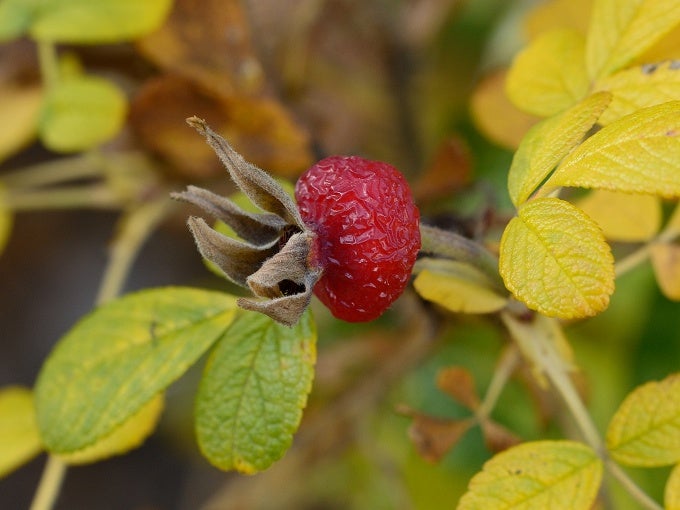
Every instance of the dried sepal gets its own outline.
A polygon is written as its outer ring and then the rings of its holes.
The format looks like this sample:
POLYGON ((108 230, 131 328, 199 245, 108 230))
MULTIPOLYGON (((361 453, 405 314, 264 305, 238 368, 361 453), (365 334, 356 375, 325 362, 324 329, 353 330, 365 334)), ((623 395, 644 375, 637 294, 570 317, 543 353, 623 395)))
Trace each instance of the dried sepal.
POLYGON ((226 167, 235 183, 250 200, 266 212, 259 214, 246 212, 229 199, 190 185, 185 191, 172 194, 174 198, 196 205, 214 217, 229 225, 244 242, 227 236, 210 227, 202 218, 191 217, 187 223, 202 256, 217 265, 231 281, 251 290, 256 298, 240 298, 238 303, 242 308, 260 312, 287 326, 296 324, 309 304, 314 286, 324 272, 317 260, 316 235, 305 226, 292 199, 278 183, 262 170, 247 162, 221 137, 213 131, 200 119, 193 117, 187 121, 204 136, 226 167))
POLYGON ((275 243, 267 247, 258 247, 237 241, 214 230, 201 218, 191 217, 188 221, 188 226, 195 240, 198 249, 203 257, 217 265, 231 281, 242 286, 246 286, 248 277, 260 267, 269 258, 276 253, 278 248, 275 243))
POLYGON ((263 210, 276 214, 288 223, 293 224, 303 230, 304 224, 293 200, 270 175, 248 162, 237 152, 231 146, 227 141, 212 130, 205 121, 196 117, 187 118, 187 123, 193 127, 200 133, 205 136, 208 143, 226 167, 235 183, 252 202, 263 210))
POLYGON ((230 226, 239 237, 252 244, 260 246, 271 243, 280 237, 287 224, 281 217, 271 213, 256 214, 245 211, 229 199, 216 194, 210 191, 194 186, 188 186, 186 191, 171 194, 173 198, 187 202, 197 206, 210 214, 215 218, 230 226))

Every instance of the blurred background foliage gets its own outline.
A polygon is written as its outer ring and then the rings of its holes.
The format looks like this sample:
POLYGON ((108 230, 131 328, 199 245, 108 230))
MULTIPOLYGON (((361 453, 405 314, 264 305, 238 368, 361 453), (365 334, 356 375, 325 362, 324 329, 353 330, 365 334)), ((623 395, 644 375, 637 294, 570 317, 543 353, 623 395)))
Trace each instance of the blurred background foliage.
MULTIPOLYGON (((31 38, 8 39, 0 48, 0 177, 3 207, 16 213, 0 215, 7 244, 0 258, 0 385, 31 385, 53 343, 93 306, 109 255, 108 248, 127 212, 191 183, 227 193, 231 185, 209 147, 183 122, 191 114, 204 118, 253 163, 291 181, 316 159, 329 154, 357 154, 390 162, 402 170, 412 184, 425 219, 493 243, 510 215, 505 181, 514 148, 535 119, 514 110, 502 95, 504 70, 514 54, 541 25, 538 0, 175 0, 162 26, 134 42, 62 43, 51 58, 31 38), (65 124, 51 125, 49 75, 45 60, 57 64, 59 76, 82 81, 64 102, 90 97, 82 78, 115 87, 101 104, 87 103, 83 117, 56 116, 65 124), (111 130, 86 127, 100 116, 111 130)), ((220 473, 199 456, 193 437, 191 411, 200 366, 170 388, 160 429, 139 451, 94 465, 70 468, 57 508, 194 509, 198 508, 393 509, 451 509, 472 477, 495 450, 514 441, 568 435, 571 426, 555 403, 519 369, 502 389, 493 412, 493 424, 469 428, 466 421, 506 357, 506 339, 494 318, 447 315, 407 293, 382 319, 367 325, 345 325, 315 306, 320 339, 316 384, 294 447, 279 464, 254 478, 220 473)), ((607 313, 567 329, 582 370, 579 382, 597 424, 603 428, 622 399, 635 385, 676 372, 680 355, 677 308, 660 294, 647 264, 622 277, 607 313)), ((129 274, 124 292, 162 284, 224 288, 227 284, 204 269, 183 224, 189 209, 177 204, 146 242, 129 274)), ((39 478, 44 456, 0 481, 0 508, 27 508, 39 478)), ((577 27, 587 16, 587 2, 552 2, 568 7, 563 19, 577 27)), ((660 499, 663 479, 655 470, 645 470, 640 484, 660 499)), ((612 484, 608 495, 619 509, 633 508, 612 484)))

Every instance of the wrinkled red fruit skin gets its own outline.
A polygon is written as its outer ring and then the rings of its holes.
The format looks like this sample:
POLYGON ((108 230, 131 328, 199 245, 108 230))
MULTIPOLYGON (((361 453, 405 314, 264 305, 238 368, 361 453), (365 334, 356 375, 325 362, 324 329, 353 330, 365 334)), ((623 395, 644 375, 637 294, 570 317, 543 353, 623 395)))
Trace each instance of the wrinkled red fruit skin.
POLYGON ((335 317, 351 322, 369 321, 378 317, 401 295, 408 283, 421 243, 419 227, 419 213, 407 183, 401 173, 387 163, 371 161, 355 156, 332 156, 320 161, 304 173, 296 183, 295 194, 301 216, 307 226, 317 234, 316 258, 325 270, 314 288, 315 295, 328 307, 335 317))

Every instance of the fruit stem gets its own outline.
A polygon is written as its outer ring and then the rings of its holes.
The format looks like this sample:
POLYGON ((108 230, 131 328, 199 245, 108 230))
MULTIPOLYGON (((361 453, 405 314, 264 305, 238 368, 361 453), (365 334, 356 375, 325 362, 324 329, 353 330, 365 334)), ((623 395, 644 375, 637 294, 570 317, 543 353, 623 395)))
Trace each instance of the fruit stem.
POLYGON ((502 291, 507 292, 499 273, 497 257, 480 244, 459 234, 427 225, 421 224, 420 229, 421 234, 422 252, 451 259, 471 265, 480 270, 502 291))

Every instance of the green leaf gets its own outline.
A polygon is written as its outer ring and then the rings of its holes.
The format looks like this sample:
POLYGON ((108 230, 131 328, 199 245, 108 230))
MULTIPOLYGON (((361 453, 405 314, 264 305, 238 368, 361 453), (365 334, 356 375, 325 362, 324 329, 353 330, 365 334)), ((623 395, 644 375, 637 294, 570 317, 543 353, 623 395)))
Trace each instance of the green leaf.
POLYGON ((595 0, 586 45, 586 62, 590 79, 599 79, 623 68, 638 56, 642 54, 680 23, 680 3, 676 0, 595 0))
POLYGON ((417 262, 416 270, 418 274, 414 281, 414 286, 417 292, 425 299, 433 302, 453 312, 470 313, 489 313, 500 310, 507 304, 508 296, 500 293, 483 273, 477 269, 465 263, 447 259, 424 258, 417 262))
POLYGON ((640 110, 607 126, 588 139, 565 158, 546 183, 545 188, 568 186, 605 189, 635 193, 649 193, 671 198, 680 196, 680 101, 672 101, 640 110))
POLYGON ((41 451, 42 445, 36 424, 32 393, 29 388, 17 387, 6 387, 0 390, 0 478, 6 475, 30 460, 41 451))
POLYGON ((234 297, 221 293, 188 288, 169 287, 142 291, 124 297, 100 307, 83 319, 61 339, 43 366, 36 383, 35 394, 38 423, 44 443, 52 453, 71 453, 82 449, 111 434, 122 424, 185 372, 222 334, 232 321, 236 310, 236 301, 234 297))
POLYGON ((0 0, 0 42, 6 42, 21 36, 28 30, 32 22, 37 5, 37 0, 0 0))
POLYGON ((158 28, 164 21, 172 4, 172 0, 43 0, 39 5, 39 9, 35 14, 35 19, 30 29, 31 34, 35 39, 64 43, 111 43, 120 42, 140 37, 158 28))
POLYGON ((680 462, 680 374, 674 374, 659 382, 649 382, 639 387, 629 394, 616 412, 609 425, 606 436, 606 445, 612 457, 624 465, 651 467, 668 465, 680 462))
POLYGON ((198 392, 196 404, 196 427, 199 446, 208 460, 220 469, 252 473, 265 469, 285 453, 299 424, 311 385, 316 354, 316 332, 311 315, 308 310, 295 327, 289 328, 278 324, 264 315, 252 312, 242 312, 222 337, 210 357, 198 392))
POLYGON ((600 124, 607 125, 639 109, 675 100, 680 100, 680 60, 675 60, 662 63, 645 65, 623 70, 600 80, 595 86, 595 90, 607 90, 613 94, 613 99, 609 107, 599 120, 600 124))
POLYGON ((588 216, 568 202, 551 197, 528 201, 520 207, 517 217, 513 218, 507 226, 501 239, 499 269, 508 289, 529 307, 546 315, 565 319, 592 316, 606 309, 614 289, 614 274, 613 257, 600 229, 588 216))
POLYGON ((611 101, 611 93, 601 92, 590 96, 563 113, 545 120, 531 128, 522 141, 514 156, 508 178, 508 188, 513 205, 518 206, 526 200, 544 180, 554 168, 585 136, 611 101))
POLYGON ((49 149, 59 152, 73 152, 87 150, 113 138, 123 126, 127 109, 127 101, 122 91, 112 83, 102 78, 87 75, 60 81, 48 92, 40 124, 40 135, 43 142, 49 149))
POLYGON ((590 85, 584 62, 584 40, 580 34, 571 30, 561 29, 548 32, 538 37, 515 58, 507 76, 506 89, 508 96, 515 105, 526 112, 540 116, 551 116, 571 106, 583 98, 587 93, 590 85))
POLYGON ((485 464, 483 470, 472 478, 468 490, 459 503, 457 510, 500 510, 504 509, 523 510, 590 510, 600 486, 602 475, 602 462, 590 447, 573 441, 538 441, 521 444, 497 455, 485 464))

